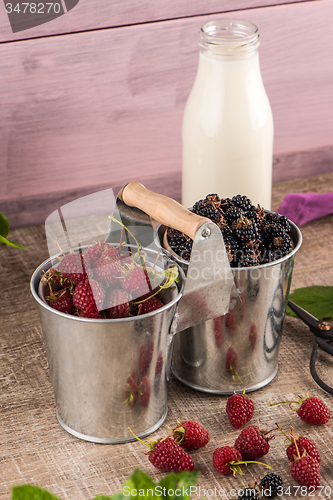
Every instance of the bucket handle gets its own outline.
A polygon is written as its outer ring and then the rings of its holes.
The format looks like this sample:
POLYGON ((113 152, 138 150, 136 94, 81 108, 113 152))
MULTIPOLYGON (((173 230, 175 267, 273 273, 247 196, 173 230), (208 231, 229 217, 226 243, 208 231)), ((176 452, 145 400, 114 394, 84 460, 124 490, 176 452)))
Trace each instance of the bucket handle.
POLYGON ((193 213, 188 210, 175 200, 163 195, 151 191, 146 188, 139 182, 132 182, 124 186, 124 187, 118 195, 126 205, 137 208, 148 214, 152 218, 161 224, 178 230, 188 236, 193 240, 199 228, 204 224, 212 220, 193 213))

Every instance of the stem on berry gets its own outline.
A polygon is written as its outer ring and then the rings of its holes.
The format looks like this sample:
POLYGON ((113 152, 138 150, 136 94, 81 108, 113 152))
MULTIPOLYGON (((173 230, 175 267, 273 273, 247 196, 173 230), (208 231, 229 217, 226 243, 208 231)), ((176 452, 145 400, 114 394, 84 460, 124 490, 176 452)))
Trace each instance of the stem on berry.
POLYGON ((244 475, 244 474, 239 466, 242 465, 246 465, 246 466, 251 463, 260 464, 258 465, 262 465, 266 468, 271 469, 273 468, 267 464, 261 462, 255 461, 232 461, 227 464, 233 472, 234 477, 235 476, 237 472, 238 473, 242 475, 244 475))

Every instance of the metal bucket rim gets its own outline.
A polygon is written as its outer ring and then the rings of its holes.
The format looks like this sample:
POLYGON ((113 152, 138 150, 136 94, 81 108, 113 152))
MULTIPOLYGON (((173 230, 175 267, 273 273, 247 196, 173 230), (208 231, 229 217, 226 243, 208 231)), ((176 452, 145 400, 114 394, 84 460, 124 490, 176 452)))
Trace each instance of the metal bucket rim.
MULTIPOLYGON (((256 266, 242 267, 232 267, 231 269, 235 272, 246 271, 254 269, 260 269, 270 267, 279 264, 284 261, 294 256, 302 245, 302 234, 298 226, 289 219, 288 220, 295 232, 297 237, 297 242, 294 241, 295 246, 294 246, 293 250, 286 255, 274 261, 262 264, 256 266)), ((189 265, 189 261, 185 260, 172 251, 172 253, 167 249, 165 249, 161 240, 159 233, 160 229, 164 227, 167 229, 167 227, 161 224, 158 224, 155 229, 154 233, 155 243, 160 246, 164 253, 171 259, 177 263, 187 266, 189 265)), ((266 213, 276 213, 269 210, 265 210, 266 213)))
POLYGON ((135 316, 124 318, 98 319, 96 318, 85 318, 63 313, 51 307, 42 300, 37 292, 41 275, 43 270, 48 270, 51 266, 52 260, 56 258, 57 256, 50 257, 40 264, 33 274, 30 281, 30 290, 35 300, 46 309, 55 314, 70 320, 83 322, 104 324, 109 323, 129 322, 140 319, 144 319, 158 314, 170 308, 180 300, 182 296, 186 278, 184 273, 179 264, 168 257, 165 254, 164 257, 172 262, 172 263, 177 265, 179 273, 181 276, 181 284, 179 289, 177 283, 178 293, 176 297, 162 307, 156 310, 139 316, 135 316))

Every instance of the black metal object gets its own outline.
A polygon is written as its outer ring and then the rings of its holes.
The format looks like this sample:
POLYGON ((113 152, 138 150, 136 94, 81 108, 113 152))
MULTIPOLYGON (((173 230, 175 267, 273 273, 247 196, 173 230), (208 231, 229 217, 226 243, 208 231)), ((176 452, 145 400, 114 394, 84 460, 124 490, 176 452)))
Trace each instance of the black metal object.
POLYGON ((333 341, 333 329, 327 322, 319 320, 302 308, 288 299, 288 305, 293 312, 308 326, 310 330, 316 337, 316 341, 313 347, 310 360, 310 373, 315 381, 322 389, 331 394, 333 394, 333 389, 324 382, 319 376, 316 370, 316 361, 319 348, 333 356, 333 346, 329 344, 333 341))

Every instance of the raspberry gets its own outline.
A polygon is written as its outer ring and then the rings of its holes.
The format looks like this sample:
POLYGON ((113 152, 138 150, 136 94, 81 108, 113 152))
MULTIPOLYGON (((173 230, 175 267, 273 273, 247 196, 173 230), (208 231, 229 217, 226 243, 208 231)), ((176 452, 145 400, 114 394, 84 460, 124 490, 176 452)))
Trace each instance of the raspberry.
POLYGON ((148 452, 144 452, 149 456, 149 460, 158 470, 169 472, 169 471, 178 472, 187 470, 191 472, 194 468, 194 464, 191 456, 185 452, 181 446, 170 436, 161 439, 150 446, 151 450, 148 452))
POLYGON ((132 298, 140 296, 145 294, 151 291, 151 287, 149 277, 147 271, 141 267, 135 267, 125 274, 121 281, 123 289, 131 293, 132 294, 132 298))
POLYGON ((297 448, 298 450, 301 457, 305 451, 307 455, 312 456, 319 464, 321 459, 318 449, 315 443, 306 437, 300 437, 296 440, 297 449, 294 441, 287 447, 286 452, 288 458, 290 462, 294 462, 298 457, 297 448))
POLYGON ((283 493, 283 481, 281 477, 274 473, 269 473, 271 474, 268 474, 260 481, 259 486, 261 488, 260 492, 262 496, 266 497, 271 498, 275 497, 277 495, 281 496, 281 493, 283 493))
POLYGON ((85 314, 86 317, 97 317, 99 312, 102 308, 104 300, 105 294, 104 289, 101 284, 94 280, 85 279, 78 284, 75 289, 73 296, 73 300, 74 304, 78 310, 85 314))
POLYGON ((100 282, 108 282, 109 285, 115 285, 118 281, 121 276, 121 268, 120 264, 118 260, 111 259, 107 256, 105 252, 95 263, 93 267, 94 278, 100 282))
POLYGON ((275 403, 269 402, 269 406, 274 406, 279 404, 290 403, 288 404, 294 403, 299 405, 299 410, 298 408, 297 413, 301 419, 303 421, 311 425, 322 425, 328 422, 331 416, 328 408, 321 399, 315 396, 310 397, 307 393, 307 397, 304 401, 300 396, 297 401, 283 401, 275 403))
POLYGON ((76 285, 82 280, 87 278, 87 274, 85 264, 84 266, 83 256, 80 254, 69 253, 62 259, 57 269, 61 274, 62 277, 69 279, 76 285))
POLYGON ((92 246, 88 247, 83 256, 84 261, 87 267, 91 267, 102 255, 106 253, 110 253, 110 256, 114 254, 114 260, 119 259, 118 253, 116 249, 111 245, 105 242, 99 242, 92 246))
POLYGON ((192 450, 200 448, 204 446, 209 442, 210 436, 208 431, 200 424, 192 420, 189 420, 181 422, 177 420, 177 427, 173 430, 173 434, 177 443, 179 443, 181 447, 185 449, 192 450))
POLYGON ((158 299, 154 296, 153 296, 138 304, 138 315, 146 314, 154 311, 164 306, 164 304, 158 299))
POLYGON ((268 453, 270 446, 268 442, 274 436, 267 436, 259 428, 255 426, 249 426, 242 430, 240 434, 236 440, 234 446, 241 454, 243 460, 254 460, 262 457, 268 453))
POLYGON ((232 347, 230 347, 227 352, 226 355, 226 360, 225 364, 227 373, 228 373, 233 376, 237 374, 237 370, 238 358, 236 352, 234 351, 232 347))
POLYGON ((215 469, 222 474, 233 474, 239 462, 242 462, 242 457, 239 451, 234 448, 230 446, 223 446, 225 447, 216 448, 213 454, 213 464, 215 469))
POLYGON ((238 429, 251 420, 254 412, 254 405, 253 401, 243 394, 234 394, 228 398, 226 406, 226 412, 228 416, 230 422, 232 426, 236 429, 238 429))
POLYGON ((150 392, 151 392, 150 388, 150 384, 148 376, 144 376, 141 381, 139 385, 139 391, 140 401, 142 405, 143 406, 147 406, 150 398, 150 392))
POLYGON ((318 397, 315 396, 311 397, 307 397, 307 399, 302 402, 300 407, 297 412, 300 417, 302 421, 312 425, 320 425, 324 424, 328 422, 330 418, 330 412, 326 405, 318 397))
POLYGON ((123 318, 128 316, 130 311, 129 297, 128 292, 122 289, 115 289, 111 291, 107 301, 105 303, 105 307, 111 319, 112 318, 123 318))
POLYGON ((61 312, 69 314, 75 314, 75 308, 73 302, 73 298, 69 290, 62 290, 59 292, 53 293, 49 296, 45 297, 49 306, 61 312))
POLYGON ((320 467, 317 461, 313 457, 309 456, 303 456, 292 463, 290 467, 290 473, 293 478, 299 485, 313 488, 316 490, 320 485, 320 467))

